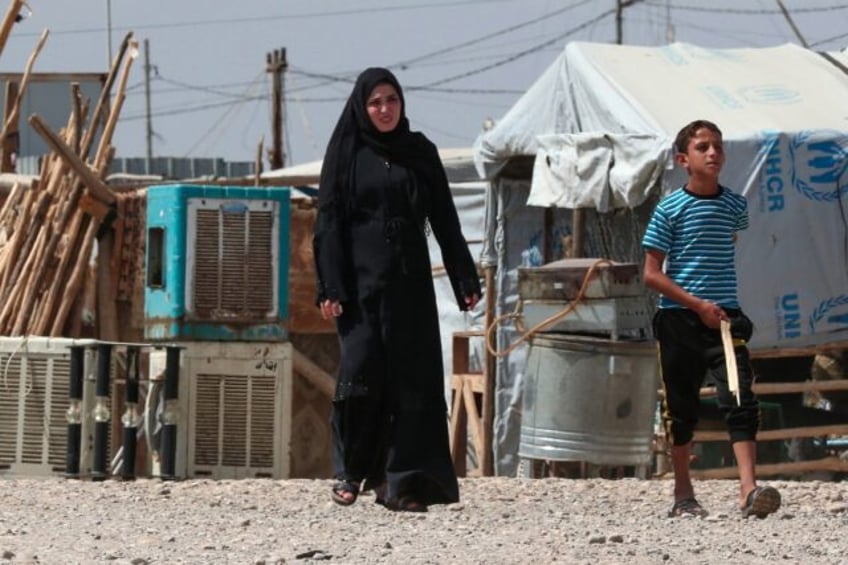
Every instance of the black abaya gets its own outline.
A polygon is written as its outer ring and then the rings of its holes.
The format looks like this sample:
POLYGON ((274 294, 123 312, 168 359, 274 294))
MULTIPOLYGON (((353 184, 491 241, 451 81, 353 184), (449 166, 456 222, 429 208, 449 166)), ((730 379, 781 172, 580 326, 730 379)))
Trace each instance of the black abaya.
MULTIPOLYGON (((334 460, 338 477, 356 481, 368 478, 368 484, 386 483, 389 500, 412 494, 422 504, 457 502, 458 487, 449 452, 443 369, 437 308, 423 218, 428 217, 458 297, 480 292, 476 271, 461 230, 447 184, 423 187, 412 171, 387 159, 366 146, 361 146, 354 159, 351 196, 344 222, 336 226, 344 231, 344 250, 349 270, 344 285, 349 296, 337 321, 341 347, 341 360, 333 414, 334 460), (414 198, 415 191, 428 190, 429 214, 415 206, 426 199, 414 198)), ((319 229, 329 227, 319 222, 319 229)))

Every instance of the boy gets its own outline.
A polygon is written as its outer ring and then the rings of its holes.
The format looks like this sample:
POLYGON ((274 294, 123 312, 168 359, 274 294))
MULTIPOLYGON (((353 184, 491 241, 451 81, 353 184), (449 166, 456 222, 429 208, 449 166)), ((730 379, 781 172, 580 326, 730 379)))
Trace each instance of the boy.
POLYGON ((721 132, 715 124, 705 120, 697 120, 685 126, 677 135, 674 146, 676 163, 685 168, 689 176, 688 183, 661 200, 654 211, 642 242, 645 252, 644 283, 661 295, 658 310, 653 321, 653 331, 659 345, 661 375, 664 389, 663 421, 671 444, 671 460, 674 473, 674 504, 668 516, 704 517, 707 513, 696 500, 689 470, 692 439, 700 402, 699 390, 708 370, 716 382, 720 410, 724 416, 740 474, 739 506, 744 517, 752 515, 763 518, 780 507, 780 493, 772 487, 757 486, 755 476, 758 403, 751 390, 753 380, 746 343, 753 332, 752 322, 742 313, 738 303, 734 245, 737 231, 747 229, 749 220, 746 199, 719 184, 719 174, 725 161, 721 132), (739 400, 729 391, 725 359, 719 327, 722 320, 730 321, 739 378, 739 400))

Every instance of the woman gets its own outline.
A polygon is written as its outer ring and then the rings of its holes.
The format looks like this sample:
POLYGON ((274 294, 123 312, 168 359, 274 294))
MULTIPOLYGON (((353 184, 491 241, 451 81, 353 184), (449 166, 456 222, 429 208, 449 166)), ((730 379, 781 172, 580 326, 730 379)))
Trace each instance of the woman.
POLYGON ((354 503, 361 489, 376 489, 377 501, 395 510, 424 511, 429 504, 458 502, 459 492, 449 452, 443 368, 437 309, 426 237, 430 227, 441 247, 443 258, 460 310, 472 309, 481 295, 479 277, 465 241, 437 149, 423 134, 410 131, 401 87, 390 70, 370 67, 360 74, 332 134, 323 163, 319 189, 319 208, 314 237, 319 307, 324 318, 335 318, 342 352, 332 414, 333 456, 336 477, 331 498, 342 506, 354 503))

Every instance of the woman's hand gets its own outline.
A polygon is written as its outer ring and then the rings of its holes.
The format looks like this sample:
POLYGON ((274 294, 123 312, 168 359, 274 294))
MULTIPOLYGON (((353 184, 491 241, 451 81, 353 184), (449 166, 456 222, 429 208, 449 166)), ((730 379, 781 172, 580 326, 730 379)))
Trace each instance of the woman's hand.
POLYGON ((340 316, 343 311, 342 307, 339 301, 332 301, 328 299, 320 303, 320 308, 323 319, 328 319, 340 316))
POLYGON ((468 311, 473 310, 473 309, 479 300, 479 296, 475 293, 465 297, 465 303, 468 311))

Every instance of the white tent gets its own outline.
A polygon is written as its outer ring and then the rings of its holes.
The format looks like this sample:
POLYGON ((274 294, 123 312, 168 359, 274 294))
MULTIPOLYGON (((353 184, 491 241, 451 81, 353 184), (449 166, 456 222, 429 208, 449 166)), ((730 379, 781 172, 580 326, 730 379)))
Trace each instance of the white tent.
MULTIPOLYGON (((741 304, 757 326, 752 348, 787 350, 848 341, 848 82, 845 52, 821 54, 792 45, 755 49, 706 49, 681 42, 657 48, 572 42, 496 125, 474 142, 475 160, 480 174, 492 180, 483 263, 498 268, 497 316, 511 311, 516 297, 516 270, 526 249, 554 249, 563 236, 573 236, 570 209, 583 208, 589 211, 587 256, 611 256, 610 248, 619 250, 617 260, 641 260, 640 236, 655 199, 685 182, 685 172, 673 168, 670 151, 673 138, 682 125, 699 118, 713 120, 724 131, 727 160, 721 182, 748 198, 752 226, 740 236, 738 259, 741 304), (617 221, 617 230, 607 229, 617 221)), ((523 357, 521 349, 498 362, 495 415, 496 469, 509 473, 517 437, 523 357)), ((505 329, 497 334, 500 348, 515 336, 505 329)))
POLYGON ((489 176, 515 156, 535 156, 528 205, 544 207, 589 208, 601 211, 641 205, 659 186, 663 194, 685 182, 685 172, 672 168, 670 148, 674 135, 685 123, 697 118, 711 119, 724 131, 727 159, 721 182, 748 197, 752 227, 740 237, 739 255, 741 301, 758 328, 754 348, 802 347, 848 338, 848 226, 846 222, 848 190, 848 73, 820 54, 792 45, 758 49, 705 49, 681 43, 660 47, 637 47, 606 44, 572 43, 491 131, 484 133, 475 144, 477 163, 489 176))

